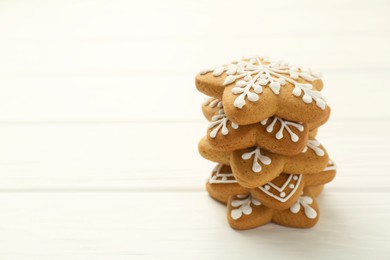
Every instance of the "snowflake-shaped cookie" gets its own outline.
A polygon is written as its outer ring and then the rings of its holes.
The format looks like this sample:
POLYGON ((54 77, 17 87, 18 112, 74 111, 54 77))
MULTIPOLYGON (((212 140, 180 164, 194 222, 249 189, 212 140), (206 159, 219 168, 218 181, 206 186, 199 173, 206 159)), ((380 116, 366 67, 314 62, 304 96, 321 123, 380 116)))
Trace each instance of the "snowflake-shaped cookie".
POLYGON ((282 172, 292 174, 312 174, 322 171, 328 164, 329 158, 323 146, 319 145, 317 148, 323 150, 323 155, 318 155, 314 150, 310 149, 304 153, 300 153, 293 156, 286 156, 274 153, 271 152, 257 146, 233 151, 222 151, 214 149, 210 144, 207 138, 203 138, 199 144, 199 152, 206 159, 220 163, 230 165, 234 175, 240 185, 247 188, 254 188, 265 184, 271 181, 280 175, 282 172))
POLYGON ((280 61, 273 61, 266 57, 254 56, 255 57, 244 58, 226 65, 203 70, 196 78, 196 84, 198 89, 205 94, 223 100, 223 104, 229 117, 240 125, 245 125, 260 121, 273 115, 293 121, 306 122, 319 122, 324 120, 329 112, 327 105, 320 92, 322 85, 320 74, 304 68, 290 65, 286 62, 280 61), (247 112, 251 112, 253 114, 248 118, 247 112))
POLYGON ((306 146, 309 134, 309 130, 306 123, 292 122, 275 116, 254 124, 241 126, 231 121, 229 117, 225 113, 222 104, 212 97, 209 101, 202 106, 203 115, 210 121, 207 136, 210 143, 215 149, 228 151, 247 148, 253 146, 258 146, 275 153, 285 155, 294 155, 300 153, 306 146))
POLYGON ((332 180, 336 173, 336 165, 330 160, 328 164, 321 172, 313 174, 282 174, 266 184, 252 189, 246 189, 239 185, 231 173, 232 169, 226 165, 218 164, 212 172, 210 179, 219 180, 215 182, 208 181, 206 188, 211 197, 223 203, 227 204, 227 212, 229 224, 234 228, 239 229, 245 229, 252 228, 263 225, 271 221, 278 224, 294 227, 310 227, 316 223, 318 219, 318 206, 315 199, 321 192, 324 185, 332 180))
POLYGON ((263 204, 251 194, 243 194, 230 196, 230 197, 227 203, 227 214, 229 223, 233 228, 243 230, 257 227, 272 222, 282 225, 292 227, 308 228, 316 224, 318 220, 318 213, 319 209, 312 191, 315 187, 309 188, 298 198, 296 203, 291 208, 283 210, 277 210, 271 209, 263 204))
POLYGON ((250 189, 240 186, 232 173, 232 169, 227 165, 219 164, 214 168, 206 186, 207 186, 207 190, 212 197, 226 204, 228 197, 234 195, 251 193, 252 196, 266 206, 272 209, 279 210, 287 209, 293 206, 293 204, 297 202, 300 195, 305 187, 318 186, 323 185, 333 180, 336 174, 336 168, 328 169, 335 166, 333 162, 329 162, 327 167, 318 173, 308 174, 289 174, 283 173, 266 184, 250 189))

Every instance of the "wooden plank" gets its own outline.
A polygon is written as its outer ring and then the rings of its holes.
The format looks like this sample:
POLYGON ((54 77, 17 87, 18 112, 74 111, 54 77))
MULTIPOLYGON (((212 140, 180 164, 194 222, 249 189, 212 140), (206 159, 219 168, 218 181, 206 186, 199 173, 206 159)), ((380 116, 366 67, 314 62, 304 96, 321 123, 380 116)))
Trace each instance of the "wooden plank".
POLYGON ((175 0, 163 1, 145 1, 136 4, 126 1, 95 1, 92 5, 88 0, 74 2, 64 1, 3 1, 0 5, 0 75, 18 77, 27 75, 74 74, 137 72, 177 72, 186 73, 255 53, 272 56, 278 59, 288 59, 294 63, 310 66, 319 70, 338 69, 389 69, 390 57, 390 33, 388 12, 390 7, 387 1, 339 1, 333 0, 313 5, 311 1, 305 0, 292 3, 264 2, 255 1, 247 2, 244 12, 242 2, 221 0, 211 3, 203 1, 191 1, 185 4, 175 0))
POLYGON ((245 1, 244 4, 233 0, 201 1, 188 1, 184 3, 178 0, 154 1, 149 0, 135 4, 126 0, 115 1, 97 0, 92 3, 86 0, 71 2, 63 0, 54 2, 47 0, 41 1, 2 1, 0 11, 0 38, 5 39, 82 39, 98 39, 117 38, 122 39, 128 37, 154 39, 159 39, 168 37, 197 38, 202 37, 223 37, 231 39, 233 35, 239 37, 251 35, 258 36, 273 34, 296 36, 309 35, 336 34, 341 36, 347 34, 381 34, 389 32, 388 23, 389 19, 388 15, 389 5, 387 1, 380 0, 364 1, 343 1, 331 0, 314 4, 308 0, 301 0, 293 2, 273 2, 245 1))
MULTIPOLYGON (((80 76, 72 77, 54 76, 15 78, 0 78, 0 121, 110 121, 149 120, 204 120, 199 107, 205 97, 197 91, 194 85, 194 78, 197 71, 192 73, 165 75, 158 75, 151 77, 145 74, 126 74, 119 76, 80 76)), ((333 111, 332 118, 390 118, 390 106, 388 100, 386 80, 388 76, 386 71, 356 73, 352 70, 347 72, 337 71, 326 71, 324 77, 325 87, 323 93, 333 111)))
POLYGON ((23 77, 57 75, 63 76, 92 75, 104 75, 119 76, 127 73, 164 74, 197 72, 208 67, 230 62, 245 55, 267 55, 276 59, 285 59, 294 64, 310 67, 318 71, 335 70, 350 70, 367 71, 388 70, 390 59, 390 33, 379 35, 360 35, 346 36, 334 35, 304 36, 297 38, 293 36, 260 36, 256 38, 248 37, 229 39, 162 39, 157 41, 137 39, 133 39, 118 41, 44 42, 15 42, 11 41, 0 42, 0 55, 3 57, 0 62, 1 77, 23 77))
MULTIPOLYGON (((203 190, 203 185, 214 164, 205 160, 198 155, 197 142, 206 132, 206 123, 199 122, 175 123, 158 122, 150 123, 135 122, 131 123, 102 124, 98 123, 72 124, 1 124, 0 148, 0 190, 51 190, 55 189, 76 190, 140 190, 145 189, 153 191, 164 190, 203 190)), ((386 120, 332 120, 320 130, 319 139, 325 146, 330 154, 339 165, 339 174, 330 188, 336 190, 360 190, 381 191, 390 189, 389 172, 390 164, 386 150, 390 143, 390 137, 384 133, 390 131, 390 121, 386 120)))
POLYGON ((314 228, 306 230, 286 228, 271 224, 258 229, 242 232, 232 230, 226 222, 225 207, 209 198, 204 192, 154 193, 135 192, 127 193, 112 192, 74 193, 51 192, 47 193, 0 193, 0 255, 7 259, 158 259, 237 259, 246 258, 303 259, 315 257, 317 259, 365 259, 375 256, 375 259, 389 259, 390 225, 388 221, 390 214, 390 198, 388 192, 325 192, 319 199, 321 214, 321 219, 314 228))

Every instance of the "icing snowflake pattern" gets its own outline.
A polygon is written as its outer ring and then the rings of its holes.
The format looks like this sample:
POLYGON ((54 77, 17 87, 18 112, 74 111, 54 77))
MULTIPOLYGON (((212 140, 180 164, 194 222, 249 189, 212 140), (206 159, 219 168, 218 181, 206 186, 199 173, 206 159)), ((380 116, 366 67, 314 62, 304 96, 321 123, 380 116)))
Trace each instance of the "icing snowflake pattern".
POLYGON ((295 214, 299 212, 302 204, 302 206, 305 214, 307 218, 311 219, 315 219, 317 216, 317 212, 311 207, 309 206, 313 203, 313 199, 311 197, 307 196, 300 196, 298 200, 290 209, 291 212, 295 214))
POLYGON ((262 168, 260 162, 261 163, 265 165, 269 165, 271 163, 271 159, 270 158, 266 156, 261 154, 261 151, 259 147, 257 147, 251 152, 250 152, 242 154, 241 158, 244 160, 248 160, 249 159, 253 156, 254 157, 252 167, 252 171, 256 172, 257 173, 261 172, 262 168))
POLYGON ((259 206, 261 205, 260 201, 257 200, 251 197, 251 195, 236 195, 236 199, 231 201, 231 206, 235 208, 231 211, 231 215, 232 219, 236 220, 240 218, 243 214, 245 215, 249 215, 252 213, 252 209, 251 204, 256 205, 254 206, 259 206))
MULTIPOLYGON (((210 123, 209 124, 209 129, 213 129, 212 130, 209 135, 210 135, 211 138, 215 138, 220 130, 221 130, 222 135, 226 135, 230 132, 229 131, 227 127, 227 123, 230 121, 226 115, 223 109, 220 109, 217 114, 213 116, 210 123)), ((237 129, 239 127, 238 124, 231 122, 231 126, 233 129, 237 129)))
MULTIPOLYGON (((290 135, 290 139, 294 142, 297 142, 299 139, 298 135, 297 135, 292 131, 290 127, 294 127, 296 129, 301 132, 304 131, 304 127, 302 124, 284 120, 278 117, 274 117, 271 123, 267 126, 266 130, 269 134, 270 133, 274 130, 274 127, 277 121, 279 121, 281 125, 279 130, 275 135, 276 139, 281 140, 284 136, 283 132, 285 128, 286 130, 290 135)), ((261 121, 261 125, 266 125, 270 118, 268 118, 261 121)))
POLYGON ((208 182, 211 184, 232 184, 237 183, 237 181, 234 176, 233 173, 222 173, 220 172, 222 168, 223 165, 222 164, 218 164, 213 170, 212 172, 212 176, 209 178, 208 182))
POLYGON ((327 167, 325 167, 323 171, 328 171, 337 170, 337 166, 335 162, 331 159, 330 159, 328 163, 327 167))
POLYGON ((211 107, 212 108, 217 107, 222 108, 222 103, 219 99, 213 98, 209 98, 205 100, 204 105, 207 106, 211 107))
POLYGON ((321 143, 318 141, 314 139, 312 140, 308 140, 306 146, 303 150, 302 152, 305 153, 308 149, 309 148, 313 150, 316 154, 318 156, 323 156, 325 155, 325 151, 320 148, 321 143))
POLYGON ((310 69, 305 69, 295 66, 291 66, 287 63, 282 61, 270 61, 270 58, 256 56, 245 60, 231 62, 231 64, 201 71, 200 74, 203 75, 212 72, 213 77, 220 77, 225 71, 227 75, 223 83, 225 86, 230 84, 235 83, 235 87, 232 89, 232 93, 239 96, 234 100, 234 106, 240 109, 246 104, 246 99, 251 102, 255 102, 259 100, 259 96, 263 91, 263 87, 268 86, 274 94, 278 95, 282 86, 286 85, 286 81, 290 83, 294 86, 292 93, 295 97, 300 97, 303 92, 302 101, 308 104, 314 101, 319 108, 324 110, 326 106, 326 101, 322 98, 321 93, 313 88, 312 84, 306 83, 300 83, 296 80, 300 78, 310 82, 320 78, 320 74, 312 72, 310 69))

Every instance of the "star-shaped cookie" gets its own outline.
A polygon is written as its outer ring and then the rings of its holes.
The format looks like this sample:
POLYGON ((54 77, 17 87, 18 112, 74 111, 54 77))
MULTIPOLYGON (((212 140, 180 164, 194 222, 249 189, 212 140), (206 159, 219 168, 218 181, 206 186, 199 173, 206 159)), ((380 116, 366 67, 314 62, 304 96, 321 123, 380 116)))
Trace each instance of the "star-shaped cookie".
POLYGON ((196 86, 199 91, 209 96, 222 100, 223 105, 226 115, 234 122, 239 125, 246 125, 255 123, 274 116, 280 117, 290 121, 297 122, 311 123, 320 125, 326 122, 330 113, 330 109, 320 92, 323 86, 323 84, 319 74, 298 66, 294 66, 282 61, 273 61, 266 57, 254 56, 234 61, 229 64, 215 67, 201 71, 196 77, 196 86))

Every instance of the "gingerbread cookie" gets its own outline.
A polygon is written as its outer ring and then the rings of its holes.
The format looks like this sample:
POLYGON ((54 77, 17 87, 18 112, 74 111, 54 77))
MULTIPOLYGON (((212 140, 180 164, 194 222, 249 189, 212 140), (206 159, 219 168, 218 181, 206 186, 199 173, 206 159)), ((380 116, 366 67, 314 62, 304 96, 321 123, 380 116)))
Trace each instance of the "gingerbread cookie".
POLYGON ((283 210, 292 206, 298 199, 300 195, 303 191, 305 185, 304 181, 305 175, 299 174, 282 174, 277 177, 271 181, 266 184, 250 190, 252 197, 262 202, 266 206, 273 209, 279 210, 283 210))
MULTIPOLYGON (((205 115, 210 121, 207 137, 209 143, 214 149, 224 151, 229 151, 242 149, 254 146, 258 146, 274 153, 285 155, 295 155, 301 152, 304 148, 307 142, 309 135, 309 127, 304 123, 291 122, 278 117, 272 117, 254 124, 240 126, 229 119, 226 115, 220 101, 212 98, 208 100, 208 104, 204 105, 207 109, 203 109, 205 115)), ((316 130, 310 136, 315 136, 316 130)))
POLYGON ((250 194, 243 194, 230 196, 227 205, 227 216, 228 222, 232 228, 243 230, 249 229, 261 226, 270 222, 289 227, 303 228, 307 228, 311 227, 317 223, 319 218, 319 209, 314 196, 309 189, 305 189, 298 199, 290 208, 283 210, 275 210, 268 208, 250 194))
POLYGON ((206 159, 231 166, 233 172, 240 185, 247 188, 254 188, 265 184, 279 176, 283 172, 293 174, 310 174, 317 173, 326 167, 329 160, 326 150, 320 144, 317 140, 308 140, 305 149, 297 155, 293 156, 285 156, 273 153, 258 147, 254 147, 228 152, 215 150, 211 147, 206 138, 203 138, 199 144, 199 152, 206 159))
MULTIPOLYGON (((205 100, 202 104, 202 112, 206 119, 207 118, 210 122, 212 118, 212 117, 218 113, 223 107, 222 101, 216 98, 212 97, 209 97, 205 99, 205 100)), ((305 124, 307 124, 307 128, 311 131, 321 126, 322 124, 314 122, 310 122, 308 123, 304 123, 305 124)), ((303 124, 300 122, 295 122, 293 123, 303 124)), ((229 121, 231 121, 230 118, 229 121)))
POLYGON ((306 174, 286 174, 284 173, 268 183, 257 188, 251 189, 251 195, 263 203, 267 207, 277 210, 283 210, 291 207, 298 199, 303 190, 308 187, 318 187, 313 190, 316 198, 322 190, 323 185, 333 180, 336 173, 335 167, 331 161, 320 173, 306 174))
POLYGON ((318 196, 322 189, 323 185, 331 181, 334 177, 336 173, 334 162, 329 162, 328 166, 319 173, 311 174, 288 174, 284 173, 266 184, 252 189, 248 189, 240 186, 232 173, 231 168, 226 165, 218 164, 214 169, 211 176, 206 184, 207 190, 212 197, 221 202, 227 203, 228 196, 251 193, 252 197, 256 199, 269 208, 277 210, 283 210, 291 207, 298 199, 300 195, 306 187, 318 187, 315 191, 315 196, 318 196))
POLYGON ((240 230, 252 229, 253 228, 264 225, 272 221, 274 210, 271 209, 261 204, 261 202, 252 197, 250 194, 240 194, 238 195, 230 196, 227 205, 227 216, 228 222, 232 228, 240 230))
POLYGON ((327 105, 320 92, 322 88, 323 84, 319 74, 297 66, 291 66, 287 63, 279 61, 272 61, 268 58, 255 56, 235 61, 230 64, 205 70, 196 76, 196 86, 200 92, 218 99, 222 101, 225 113, 232 121, 239 125, 246 125, 258 122, 274 116, 290 121, 297 122, 312 123, 316 125, 323 125, 327 120, 330 113, 330 109, 327 105))
POLYGON ((309 187, 322 185, 330 182, 335 178, 336 172, 337 167, 335 163, 331 160, 330 159, 326 167, 319 173, 306 174, 305 177, 305 186, 311 186, 309 187))
POLYGON ((230 167, 227 165, 217 164, 213 170, 211 175, 209 179, 207 180, 206 185, 206 189, 212 198, 216 199, 216 200, 226 204, 230 195, 247 193, 249 190, 239 185, 232 172, 230 167))
POLYGON ((311 192, 314 197, 318 197, 321 193, 323 190, 325 185, 320 185, 316 186, 310 186, 305 189, 310 189, 311 192))
POLYGON ((299 198, 293 205, 293 206, 288 209, 281 211, 274 211, 272 221, 277 224, 289 227, 304 228, 308 228, 314 226, 318 221, 320 212, 315 197, 309 188, 304 190, 304 191, 299 198))

